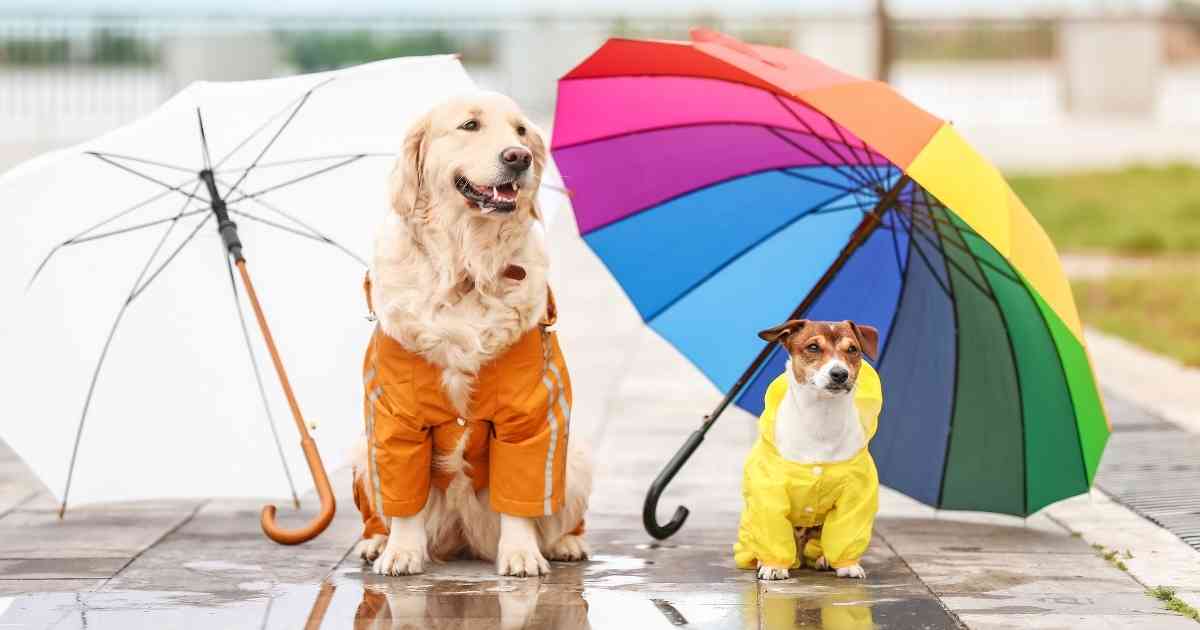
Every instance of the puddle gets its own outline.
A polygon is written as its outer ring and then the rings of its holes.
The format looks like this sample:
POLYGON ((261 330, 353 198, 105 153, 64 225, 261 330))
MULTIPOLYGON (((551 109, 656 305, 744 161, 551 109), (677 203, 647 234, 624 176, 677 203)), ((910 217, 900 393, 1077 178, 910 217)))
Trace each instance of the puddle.
MULTIPOLYGON (((593 561, 581 565, 556 563, 551 577, 540 580, 496 577, 489 563, 463 561, 437 565, 425 576, 388 578, 374 575, 351 563, 338 567, 323 584, 291 584, 230 580, 227 588, 215 592, 113 591, 83 593, 38 593, 0 598, 0 628, 53 628, 57 630, 196 627, 211 628, 317 629, 362 628, 589 630, 642 630, 692 628, 825 628, 835 630, 956 627, 931 595, 894 582, 898 577, 852 584, 826 575, 803 573, 786 582, 767 586, 720 564, 716 555, 697 552, 672 562, 653 564, 641 559, 617 554, 598 554, 593 561)), ((250 571, 250 566, 206 562, 192 570, 250 571)))

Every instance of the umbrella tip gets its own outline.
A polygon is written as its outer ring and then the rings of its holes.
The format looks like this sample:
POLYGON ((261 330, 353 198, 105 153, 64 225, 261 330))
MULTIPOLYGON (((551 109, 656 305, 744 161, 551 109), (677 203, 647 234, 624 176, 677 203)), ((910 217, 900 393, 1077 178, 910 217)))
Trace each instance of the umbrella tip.
POLYGON ((62 503, 58 512, 58 518, 60 521, 64 519, 65 514, 66 504, 62 503))
POLYGON ((301 504, 297 495, 293 494, 293 501, 294 507, 297 511, 301 508, 301 504))

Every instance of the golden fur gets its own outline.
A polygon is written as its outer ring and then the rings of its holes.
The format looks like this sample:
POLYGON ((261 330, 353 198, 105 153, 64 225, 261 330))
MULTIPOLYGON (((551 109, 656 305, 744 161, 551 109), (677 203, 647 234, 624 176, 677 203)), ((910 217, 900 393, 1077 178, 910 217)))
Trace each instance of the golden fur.
MULTIPOLYGON (((391 178, 391 207, 378 234, 371 269, 371 300, 382 331, 442 370, 442 383, 448 399, 458 412, 466 417, 476 373, 539 323, 547 307, 548 257, 535 223, 539 218, 536 196, 546 158, 545 142, 511 99, 491 92, 455 98, 434 108, 410 127, 391 178), (513 175, 504 168, 500 155, 512 147, 527 149, 532 164, 510 184, 516 192, 508 213, 469 199, 460 188, 465 180, 477 191, 504 184, 513 175), (504 277, 509 265, 521 266, 526 274, 522 281, 504 277)), ((457 475, 444 495, 434 488, 424 509, 414 517, 385 519, 391 534, 364 539, 357 550, 364 560, 375 560, 375 571, 384 574, 419 573, 428 558, 444 558, 460 551, 497 562, 497 571, 507 575, 538 575, 550 570, 545 558, 579 561, 589 553, 581 534, 573 533, 584 517, 591 486, 591 467, 585 453, 574 439, 568 457, 567 505, 556 515, 535 519, 496 514, 489 508, 486 489, 476 496, 466 475, 460 449, 434 464, 457 475)), ((365 440, 355 457, 356 483, 366 483, 365 440)))

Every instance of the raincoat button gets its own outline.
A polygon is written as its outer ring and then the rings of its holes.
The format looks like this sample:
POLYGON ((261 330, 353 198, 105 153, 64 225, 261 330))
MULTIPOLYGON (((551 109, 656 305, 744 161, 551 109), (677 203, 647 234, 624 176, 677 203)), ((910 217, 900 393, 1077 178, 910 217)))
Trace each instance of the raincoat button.
POLYGON ((458 418, 456 421, 459 426, 465 426, 466 422, 464 418, 458 418))
POLYGON ((814 466, 812 469, 812 474, 818 476, 822 474, 822 468, 819 466, 814 466))
POLYGON ((812 513, 814 510, 815 509, 811 506, 806 506, 804 509, 804 511, 808 513, 812 513))

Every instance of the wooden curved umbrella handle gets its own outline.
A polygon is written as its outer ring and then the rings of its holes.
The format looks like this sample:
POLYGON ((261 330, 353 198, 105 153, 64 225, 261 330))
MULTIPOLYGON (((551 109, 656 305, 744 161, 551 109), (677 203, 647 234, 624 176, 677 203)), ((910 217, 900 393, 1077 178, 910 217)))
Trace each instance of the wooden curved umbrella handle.
POLYGON ((237 251, 229 249, 236 260, 236 264, 265 341, 301 439, 301 444, 320 499, 321 509, 318 515, 306 526, 296 529, 282 529, 276 522, 276 506, 265 505, 261 514, 261 526, 266 536, 277 543, 291 545, 303 543, 314 538, 326 529, 336 512, 336 503, 330 483, 315 442, 311 437, 305 424, 252 282, 239 246, 237 251))
POLYGON ((314 538, 326 529, 334 517, 336 510, 336 502, 331 485, 319 455, 316 443, 310 436, 306 435, 302 439, 301 443, 320 501, 320 511, 314 519, 304 526, 296 529, 284 529, 276 523, 276 506, 269 504, 263 507, 260 520, 262 529, 268 538, 280 544, 293 545, 306 542, 314 538))

